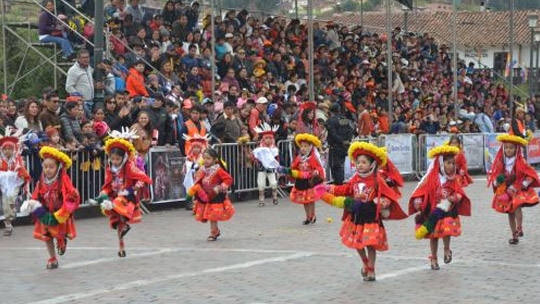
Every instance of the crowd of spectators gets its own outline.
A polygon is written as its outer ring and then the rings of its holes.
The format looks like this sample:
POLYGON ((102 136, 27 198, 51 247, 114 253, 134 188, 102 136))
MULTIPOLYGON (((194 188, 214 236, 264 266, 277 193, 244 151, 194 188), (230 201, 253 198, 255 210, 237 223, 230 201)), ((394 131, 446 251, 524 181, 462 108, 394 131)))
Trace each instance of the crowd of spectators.
MULTIPOLYGON (((308 62, 307 26, 299 20, 271 17, 261 20, 252 16, 246 11, 228 11, 223 18, 215 18, 215 87, 212 87, 212 52, 210 15, 202 16, 199 2, 167 1, 161 12, 155 14, 141 6, 138 0, 112 0, 105 7, 106 22, 112 34, 106 42, 110 44, 111 56, 92 67, 92 50, 83 48, 76 53, 76 62, 69 70, 65 87, 69 97, 59 110, 59 94, 47 89, 40 98, 30 97, 17 104, 9 99, 0 103, 0 126, 14 125, 21 128, 45 131, 49 125, 58 129, 62 146, 72 149, 81 148, 97 135, 98 140, 106 136, 106 130, 118 130, 124 127, 135 128, 140 137, 135 146, 144 155, 152 145, 177 145, 185 152, 182 134, 209 133, 213 142, 233 143, 242 140, 256 140, 255 126, 264 121, 279 125, 277 140, 291 138, 296 132, 311 132, 324 140, 334 130, 326 123, 330 117, 340 115, 347 120, 354 136, 364 137, 392 133, 410 133, 419 134, 489 132, 506 131, 510 122, 510 109, 517 102, 527 106, 524 122, 528 129, 534 130, 540 118, 540 96, 525 101, 517 97, 511 101, 504 85, 494 80, 490 70, 476 69, 474 63, 458 62, 457 101, 453 97, 453 77, 451 53, 446 45, 437 43, 428 33, 420 34, 405 32, 397 27, 392 34, 393 87, 387 87, 387 35, 369 32, 358 26, 337 25, 332 22, 314 22, 314 62, 308 62), (311 63, 314 71, 315 100, 309 100, 308 74, 311 63), (393 94, 392 113, 388 100, 389 89, 393 94)), ((61 15, 72 28, 65 29, 50 15, 54 13, 54 2, 47 0, 44 5, 50 12, 42 12, 39 18, 40 40, 60 43, 66 57, 73 57, 73 47, 81 47, 80 37, 69 33, 76 31, 91 40, 93 31, 89 24, 82 25, 74 14, 61 15)))

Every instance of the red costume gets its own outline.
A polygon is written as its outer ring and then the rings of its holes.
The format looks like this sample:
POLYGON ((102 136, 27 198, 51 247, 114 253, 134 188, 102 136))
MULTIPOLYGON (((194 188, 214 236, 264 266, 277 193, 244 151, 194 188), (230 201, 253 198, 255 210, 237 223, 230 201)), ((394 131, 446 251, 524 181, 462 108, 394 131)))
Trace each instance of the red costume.
POLYGON ((319 199, 314 187, 324 182, 325 173, 320 161, 319 161, 315 147, 313 147, 307 156, 297 155, 291 166, 292 173, 292 177, 296 179, 295 184, 291 191, 290 196, 291 201, 298 204, 304 204, 313 203, 319 199))
POLYGON ((503 143, 495 158, 490 172, 488 176, 488 186, 492 186, 495 193, 492 203, 492 208, 498 212, 503 213, 513 213, 518 207, 529 207, 538 204, 539 198, 533 188, 540 187, 540 180, 535 170, 529 165, 523 156, 521 140, 526 144, 526 140, 522 139, 516 139, 516 136, 508 135, 501 135, 496 138, 503 143), (514 157, 506 157, 504 154, 504 145, 511 144, 516 145, 516 153, 514 157))
POLYGON ((473 183, 473 179, 471 177, 468 172, 467 161, 463 152, 464 151, 461 151, 457 154, 456 159, 456 170, 458 174, 457 179, 459 180, 460 184, 462 187, 466 187, 471 184, 473 183))
MULTIPOLYGON (((329 192, 334 195, 352 197, 355 201, 350 208, 345 208, 343 216, 343 223, 340 233, 341 238, 344 245, 350 248, 361 249, 367 246, 371 246, 378 251, 384 251, 388 250, 388 245, 385 227, 383 224, 383 219, 394 220, 399 220, 407 218, 406 214, 399 205, 398 201, 399 197, 386 183, 380 174, 373 173, 363 178, 358 174, 354 175, 346 184, 338 186, 331 186, 329 192), (384 209, 389 211, 383 212, 383 205, 387 205, 384 209)), ((327 201, 327 196, 323 194, 323 199, 327 201)))
POLYGON ((195 219, 200 222, 215 221, 228 221, 236 211, 229 199, 226 191, 233 184, 233 179, 227 171, 222 168, 218 163, 210 167, 202 167, 197 171, 194 186, 188 191, 188 195, 193 196, 195 203, 195 219))
POLYGON ((448 236, 459 236, 461 233, 461 226, 459 215, 466 216, 471 216, 471 204, 460 184, 457 174, 448 175, 444 170, 443 159, 443 155, 457 155, 459 152, 459 148, 450 146, 442 146, 429 151, 435 158, 428 171, 417 187, 414 191, 409 201, 409 215, 419 212, 416 218, 417 230, 422 226, 426 226, 426 221, 432 220, 431 227, 428 234, 418 236, 417 232, 417 238, 442 238, 448 236), (446 204, 448 208, 440 209, 441 203, 446 204), (440 216, 432 218, 436 211, 440 216))
POLYGON ((134 193, 135 188, 142 188, 147 184, 151 184, 152 180, 142 171, 138 168, 133 160, 129 159, 124 165, 115 172, 111 169, 110 164, 106 167, 105 182, 102 188, 102 192, 106 193, 113 203, 113 210, 104 210, 104 212, 109 218, 111 228, 116 229, 119 222, 125 219, 129 224, 138 223, 142 220, 142 215, 139 200, 134 193))
POLYGON ((396 194, 398 198, 401 198, 401 193, 399 189, 404 187, 404 181, 399 171, 391 161, 387 159, 386 165, 380 168, 379 171, 380 175, 383 179, 396 194))

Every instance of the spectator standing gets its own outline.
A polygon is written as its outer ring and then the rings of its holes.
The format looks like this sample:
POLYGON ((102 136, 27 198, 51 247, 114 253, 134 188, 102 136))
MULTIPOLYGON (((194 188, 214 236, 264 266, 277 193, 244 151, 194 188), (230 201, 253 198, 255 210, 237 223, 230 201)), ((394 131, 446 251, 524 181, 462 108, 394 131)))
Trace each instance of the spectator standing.
POLYGON ((224 125, 223 136, 219 139, 225 143, 236 143, 238 139, 242 134, 242 129, 243 125, 240 119, 234 114, 235 104, 231 102, 224 102, 224 113, 215 121, 214 125, 222 124, 224 125))
POLYGON ((194 138, 195 134, 202 136, 206 135, 207 131, 203 124, 200 120, 201 108, 196 106, 191 109, 190 115, 190 119, 186 121, 185 125, 182 129, 182 136, 181 147, 183 142, 184 151, 190 151, 190 143, 183 140, 184 135, 194 138))
POLYGON ((41 108, 39 104, 35 98, 29 98, 25 104, 23 115, 21 115, 16 119, 14 124, 17 129, 24 130, 25 132, 28 130, 37 131, 35 132, 43 131, 43 127, 41 122, 38 117, 39 113, 40 115, 41 108))
POLYGON ((68 149, 72 149, 83 148, 82 144, 84 140, 84 137, 79 119, 81 110, 79 104, 76 102, 67 102, 65 105, 65 113, 60 117, 61 123, 61 129, 62 137, 68 149))
POLYGON ((89 50, 83 49, 77 53, 77 62, 68 70, 65 88, 66 92, 71 94, 77 92, 82 94, 84 103, 85 111, 89 117, 91 112, 92 114, 94 95, 94 91, 93 68, 89 66, 90 60, 89 50))
POLYGON ((249 133, 251 134, 253 140, 258 140, 258 133, 254 129, 262 123, 267 121, 266 118, 266 113, 268 101, 267 97, 259 97, 256 102, 256 106, 251 110, 248 122, 249 133))
POLYGON ((334 184, 339 185, 343 184, 344 178, 344 165, 351 139, 353 138, 354 131, 349 120, 344 117, 341 113, 340 105, 337 103, 330 105, 331 117, 327 122, 329 153, 329 162, 334 184))
POLYGON ((365 101, 361 101, 358 105, 358 126, 357 131, 359 136, 362 137, 369 137, 371 134, 373 130, 373 124, 368 111, 366 105, 365 101))
POLYGON ((61 122, 57 112, 59 108, 59 104, 60 100, 57 93, 54 91, 45 94, 44 108, 39 116, 40 121, 44 130, 49 126, 53 127, 57 127, 61 126, 61 122))
POLYGON ((149 150, 152 145, 152 134, 154 129, 152 123, 150 119, 150 115, 145 111, 140 111, 137 116, 136 121, 131 128, 131 129, 135 131, 139 137, 139 138, 133 140, 133 144, 142 159, 145 159, 147 154, 149 150))
POLYGON ((157 143, 159 147, 160 146, 172 144, 172 137, 173 133, 171 129, 172 127, 172 123, 171 118, 168 114, 164 107, 164 97, 160 96, 156 96, 153 103, 148 110, 148 112, 150 119, 153 123, 154 128, 158 133, 158 139, 157 143))
POLYGON ((142 24, 143 18, 145 13, 143 9, 139 4, 139 0, 129 0, 129 5, 126 9, 126 14, 128 14, 132 16, 133 17, 133 21, 139 24, 142 24))

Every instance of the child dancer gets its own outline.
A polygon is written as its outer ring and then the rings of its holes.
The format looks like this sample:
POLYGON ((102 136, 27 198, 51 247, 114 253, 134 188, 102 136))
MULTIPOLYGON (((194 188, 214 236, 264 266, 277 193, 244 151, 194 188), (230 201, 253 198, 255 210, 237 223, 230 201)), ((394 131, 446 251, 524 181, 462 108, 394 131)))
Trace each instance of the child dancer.
POLYGON ((468 185, 473 183, 473 179, 471 177, 468 172, 467 163, 463 150, 461 139, 456 135, 451 135, 448 145, 457 147, 461 150, 456 157, 456 171, 459 175, 457 177, 462 187, 467 187, 468 185))
POLYGON ((276 171, 279 166, 278 158, 279 151, 275 144, 275 140, 274 136, 280 126, 271 126, 267 123, 263 123, 254 129, 259 136, 260 139, 259 146, 252 151, 252 157, 256 160, 257 174, 257 183, 259 191, 259 207, 264 206, 266 182, 267 178, 272 190, 273 205, 278 205, 276 171))
POLYGON ((73 240, 76 236, 76 230, 74 221, 73 212, 79 207, 80 197, 78 192, 73 186, 66 170, 70 168, 72 162, 69 156, 52 147, 42 147, 39 153, 40 157, 43 159, 42 163, 43 171, 42 175, 36 186, 31 200, 25 201, 21 207, 21 212, 25 215, 32 213, 35 222, 34 237, 45 242, 50 257, 47 263, 46 269, 54 269, 59 267, 54 248, 54 239, 56 239, 57 250, 59 255, 63 255, 67 247, 67 239, 73 240))
POLYGON ((126 257, 124 241, 124 237, 131 228, 129 224, 139 223, 142 219, 142 214, 140 209, 138 192, 144 187, 152 183, 151 179, 142 171, 136 166, 134 158, 135 149, 130 140, 136 136, 132 131, 124 130, 122 132, 114 131, 110 134, 110 138, 105 143, 105 151, 108 155, 108 163, 106 168, 105 179, 101 194, 95 201, 100 202, 103 214, 109 217, 110 228, 117 230, 119 245, 118 257, 126 257))
POLYGON ((295 136, 295 141, 299 148, 299 152, 292 164, 291 168, 279 167, 277 172, 289 175, 296 180, 293 188, 290 194, 291 201, 295 203, 304 205, 306 218, 303 222, 304 225, 313 224, 316 222, 315 209, 315 202, 319 199, 319 195, 315 192, 315 186, 324 183, 325 174, 318 153, 317 148, 321 147, 321 143, 318 138, 310 134, 302 133, 295 136))
POLYGON ((414 191, 409 201, 409 215, 419 212, 415 219, 417 226, 415 235, 417 239, 427 238, 430 239, 431 256, 430 255, 431 270, 440 270, 437 257, 437 252, 439 239, 442 238, 444 246, 444 263, 447 264, 452 261, 452 252, 450 248, 450 238, 461 235, 461 226, 459 215, 470 216, 471 212, 471 208, 470 201, 461 187, 456 170, 456 156, 459 152, 459 148, 451 146, 443 145, 429 151, 428 157, 434 159, 427 172, 414 191))
POLYGON ((388 245, 383 220, 398 220, 408 217, 398 204, 398 195, 388 186, 380 173, 379 168, 386 166, 387 158, 384 150, 366 142, 355 142, 350 147, 348 153, 351 160, 355 165, 356 173, 346 184, 338 186, 326 186, 328 193, 323 194, 322 198, 326 203, 340 208, 344 208, 343 223, 340 233, 343 245, 357 250, 363 262, 361 273, 365 281, 375 281, 375 271, 376 251, 388 251, 388 245))
POLYGON ((509 241, 510 244, 517 244, 519 241, 518 237, 523 237, 522 220, 523 222, 522 207, 529 207, 538 204, 539 198, 533 188, 540 187, 540 180, 535 170, 527 164, 522 151, 528 143, 526 139, 513 135, 498 135, 497 140, 503 143, 494 160, 488 179, 488 186, 492 185, 495 193, 492 204, 492 207, 495 211, 508 214, 509 221, 512 237, 509 241))
POLYGON ((203 165, 197 172, 194 185, 188 190, 186 199, 189 203, 191 200, 195 200, 195 219, 200 222, 205 223, 210 221, 210 226, 211 232, 206 241, 216 241, 221 234, 220 230, 218 226, 218 221, 228 221, 236 211, 228 198, 227 191, 233 182, 231 175, 227 172, 223 161, 215 150, 211 149, 207 149, 204 153, 204 158, 203 165))
MULTIPOLYGON (((197 133, 192 137, 188 136, 184 133, 183 137, 188 144, 189 142, 189 150, 185 152, 187 152, 186 160, 183 168, 184 178, 183 184, 186 191, 187 191, 193 186, 195 178, 195 174, 199 168, 203 160, 203 154, 207 147, 209 139, 208 135, 206 133, 203 137, 197 133)), ((193 210, 193 202, 186 202, 186 210, 193 210)))
POLYGON ((0 136, 0 190, 2 198, 2 205, 4 218, 5 230, 3 234, 5 236, 11 236, 13 231, 12 222, 16 217, 16 212, 15 205, 17 196, 21 188, 31 178, 25 167, 24 162, 20 154, 19 143, 21 140, 22 130, 15 132, 9 127, 6 127, 5 136, 0 136))

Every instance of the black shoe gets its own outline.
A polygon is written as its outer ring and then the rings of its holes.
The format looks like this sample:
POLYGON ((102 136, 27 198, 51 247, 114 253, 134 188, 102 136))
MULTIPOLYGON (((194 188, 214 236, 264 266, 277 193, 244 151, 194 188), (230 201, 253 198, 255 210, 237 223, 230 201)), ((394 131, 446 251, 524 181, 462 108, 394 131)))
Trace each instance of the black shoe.
POLYGON ((317 219, 315 218, 317 217, 313 217, 310 222, 311 224, 315 224, 317 219))
POLYGON ((519 240, 516 236, 515 238, 511 238, 508 242, 510 243, 508 244, 515 245, 519 243, 519 240))
POLYGON ((309 219, 304 220, 302 223, 304 224, 302 225, 307 225, 311 223, 311 220, 309 219))
POLYGON ((126 253, 125 250, 121 250, 123 251, 119 251, 118 254, 119 257, 126 257, 126 253))
POLYGON ((193 210, 193 203, 191 202, 187 202, 189 203, 186 203, 185 209, 190 211, 193 210))
POLYGON ((450 249, 448 254, 445 254, 444 259, 444 263, 447 264, 451 263, 452 259, 452 252, 450 249))

